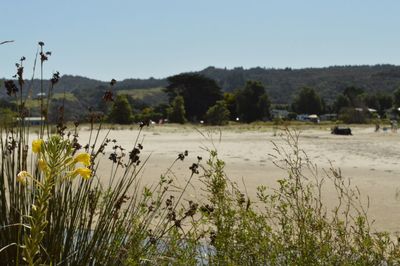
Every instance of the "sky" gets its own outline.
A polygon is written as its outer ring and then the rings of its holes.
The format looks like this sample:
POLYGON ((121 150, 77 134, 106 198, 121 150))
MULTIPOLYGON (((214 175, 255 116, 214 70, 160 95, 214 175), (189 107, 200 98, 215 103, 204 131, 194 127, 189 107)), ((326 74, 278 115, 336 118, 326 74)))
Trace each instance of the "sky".
POLYGON ((84 0, 55 1, 51 0, 30 0, 24 1, 0 0, 0 41, 16 40, 12 43, 0 45, 0 77, 11 78, 15 71, 15 64, 22 55, 26 57, 26 75, 31 76, 38 41, 45 42, 45 50, 53 53, 45 65, 45 77, 50 77, 52 72, 58 71, 62 74, 78 75, 103 80, 134 78, 162 78, 183 72, 196 71, 212 66, 223 68, 245 67, 286 68, 323 67, 335 65, 392 64, 400 65, 400 36, 398 28, 400 24, 400 1, 391 0, 240 0, 84 0))

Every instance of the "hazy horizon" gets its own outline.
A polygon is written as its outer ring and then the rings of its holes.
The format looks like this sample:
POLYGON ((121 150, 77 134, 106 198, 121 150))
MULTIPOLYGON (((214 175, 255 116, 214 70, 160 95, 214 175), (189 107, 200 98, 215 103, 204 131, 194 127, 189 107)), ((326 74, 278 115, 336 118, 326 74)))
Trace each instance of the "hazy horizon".
MULTIPOLYGON (((172 73, 171 75, 163 77, 157 77, 153 76, 145 77, 126 77, 119 79, 115 79, 118 81, 122 81, 132 79, 136 79, 145 80, 153 78, 159 80, 168 78, 170 76, 185 73, 195 73, 200 72, 208 68, 223 69, 228 70, 233 70, 237 68, 241 68, 245 71, 257 68, 261 68, 267 70, 286 70, 284 69, 289 68, 293 71, 299 70, 314 69, 325 69, 339 67, 337 68, 344 67, 368 67, 381 66, 388 65, 396 67, 400 67, 400 65, 390 64, 365 64, 361 65, 335 65, 316 67, 304 67, 300 68, 287 67, 283 68, 267 67, 254 66, 254 67, 245 68, 241 66, 232 67, 232 68, 212 66, 204 67, 206 68, 190 71, 185 71, 177 73, 172 73)), ((104 82, 109 82, 113 77, 107 80, 99 79, 88 76, 84 76, 79 74, 67 73, 60 73, 61 77, 64 76, 69 76, 85 78, 99 81, 104 82)), ((36 80, 41 79, 36 74, 34 78, 36 80)), ((8 77, 0 77, 0 79, 11 79, 8 77)), ((48 80, 52 77, 50 75, 44 79, 48 80)), ((31 78, 30 74, 32 73, 28 72, 29 75, 25 78, 31 78)), ((28 67, 27 71, 31 70, 28 67)))

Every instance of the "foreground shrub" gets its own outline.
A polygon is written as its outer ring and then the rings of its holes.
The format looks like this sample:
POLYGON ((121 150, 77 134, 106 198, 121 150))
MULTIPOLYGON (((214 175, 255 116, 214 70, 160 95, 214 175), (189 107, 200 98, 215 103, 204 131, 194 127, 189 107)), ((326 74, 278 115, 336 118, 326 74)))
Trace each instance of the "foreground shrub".
POLYGON ((208 249, 208 263, 219 265, 366 265, 395 264, 399 263, 399 247, 390 240, 389 234, 371 231, 366 209, 362 206, 359 191, 351 188, 348 182, 337 169, 332 168, 321 173, 298 146, 298 135, 292 132, 286 131, 286 142, 289 148, 275 146, 275 164, 287 172, 287 177, 279 180, 277 189, 269 189, 263 186, 258 187, 257 200, 251 200, 250 196, 241 193, 236 184, 232 183, 223 171, 224 162, 218 159, 216 152, 212 152, 202 179, 206 188, 208 202, 203 206, 202 223, 207 225, 208 237, 205 245, 208 249), (322 202, 323 183, 329 183, 337 191, 337 205, 330 210, 322 202))
MULTIPOLYGON (((109 185, 102 184, 97 181, 96 163, 110 140, 105 139, 98 150, 87 150, 90 154, 75 152, 76 138, 71 140, 60 137, 51 137, 46 141, 32 144, 32 149, 35 153, 34 166, 31 172, 19 171, 13 178, 10 166, 5 160, 2 174, 10 183, 2 181, 2 188, 8 187, 10 193, 2 191, 2 220, 0 257, 10 265, 26 262, 31 265, 47 264, 102 265, 129 264, 220 265, 371 265, 400 263, 398 245, 392 242, 388 234, 371 232, 366 210, 362 204, 358 190, 352 189, 339 170, 332 168, 322 174, 298 146, 298 135, 287 130, 286 139, 289 148, 275 146, 274 162, 288 174, 279 181, 276 189, 259 186, 257 195, 245 195, 224 173, 225 164, 214 150, 210 150, 210 157, 203 165, 201 158, 189 168, 190 174, 184 187, 179 189, 174 183, 172 172, 174 165, 186 157, 186 152, 180 154, 155 185, 141 189, 138 184, 138 174, 144 165, 140 161, 141 144, 136 143, 129 155, 124 155, 122 147, 115 145, 109 159, 113 162, 109 185), (322 202, 324 183, 330 183, 337 192, 337 206, 329 210, 322 202), (203 192, 202 199, 197 202, 186 200, 185 192, 195 176, 204 184, 196 189, 203 192), (119 169, 123 173, 121 178, 116 178, 119 169), (77 174, 84 178, 76 178, 77 174)), ((11 142, 6 142, 4 147, 10 147, 11 142)))

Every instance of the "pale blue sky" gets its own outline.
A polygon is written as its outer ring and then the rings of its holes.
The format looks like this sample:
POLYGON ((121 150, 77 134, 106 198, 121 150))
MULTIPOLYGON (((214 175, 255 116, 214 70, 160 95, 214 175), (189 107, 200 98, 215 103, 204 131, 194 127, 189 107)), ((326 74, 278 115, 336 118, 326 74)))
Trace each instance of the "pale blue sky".
POLYGON ((0 41, 15 39, 15 43, 0 46, 0 77, 10 78, 14 72, 14 63, 22 56, 27 57, 27 74, 32 66, 37 42, 42 39, 53 54, 46 66, 47 76, 57 70, 64 74, 80 75, 103 80, 131 78, 163 77, 182 72, 200 70, 208 66, 232 68, 236 66, 278 68, 289 67, 293 68, 387 63, 400 65, 400 1, 392 0, 277 0, 273 1, 265 0, 142 0, 68 0, 64 1, 36 0, 24 1, 0 0, 0 41))

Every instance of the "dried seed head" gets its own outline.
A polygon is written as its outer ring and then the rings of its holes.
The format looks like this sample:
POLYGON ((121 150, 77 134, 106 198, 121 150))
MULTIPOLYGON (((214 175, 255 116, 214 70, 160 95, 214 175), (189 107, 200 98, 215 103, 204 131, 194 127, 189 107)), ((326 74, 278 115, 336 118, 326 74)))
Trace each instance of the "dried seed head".
POLYGON ((15 84, 13 80, 8 80, 4 82, 5 88, 6 86, 7 94, 10 96, 14 95, 18 92, 18 88, 15 84))

